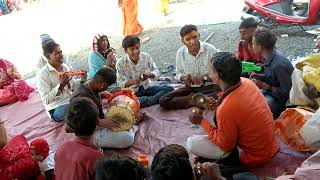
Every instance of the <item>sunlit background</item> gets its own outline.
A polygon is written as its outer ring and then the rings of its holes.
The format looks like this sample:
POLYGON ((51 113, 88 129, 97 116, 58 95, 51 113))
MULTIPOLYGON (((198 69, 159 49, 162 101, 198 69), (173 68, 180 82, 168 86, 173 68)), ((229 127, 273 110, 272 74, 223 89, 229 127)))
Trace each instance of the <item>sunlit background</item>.
MULTIPOLYGON (((37 64, 42 52, 40 38, 39 36, 44 33, 50 34, 53 39, 59 43, 66 54, 77 53, 81 48, 85 48, 91 45, 93 37, 96 33, 103 33, 113 37, 122 37, 122 23, 121 12, 118 7, 117 0, 39 0, 39 3, 35 3, 24 5, 23 10, 6 15, 0 17, 0 57, 9 60, 16 65, 19 71, 24 75, 36 69, 37 64)), ((157 8, 157 0, 138 0, 139 10, 139 20, 146 30, 158 27, 179 26, 192 23, 197 25, 236 21, 240 21, 241 12, 244 4, 242 0, 172 0, 169 9, 169 14, 166 16, 161 15, 157 8)))

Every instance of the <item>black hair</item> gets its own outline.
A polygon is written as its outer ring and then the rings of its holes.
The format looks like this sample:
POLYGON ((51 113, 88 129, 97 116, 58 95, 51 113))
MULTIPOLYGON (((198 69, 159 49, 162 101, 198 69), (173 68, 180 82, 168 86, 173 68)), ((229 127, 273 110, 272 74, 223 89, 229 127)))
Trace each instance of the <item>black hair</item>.
POLYGON ((250 17, 251 18, 247 18, 242 21, 239 27, 239 29, 244 28, 256 28, 258 27, 258 23, 254 18, 250 17))
POLYGON ((143 167, 143 166, 133 159, 129 158, 113 159, 108 158, 110 159, 103 159, 96 162, 96 180, 144 180, 146 177, 146 173, 143 167))
POLYGON ((53 41, 47 41, 46 43, 42 44, 43 54, 48 60, 49 58, 49 54, 53 53, 55 48, 60 46, 60 45, 56 43, 56 42, 52 40, 53 41))
POLYGON ((158 151, 154 158, 151 166, 152 180, 175 180, 179 179, 188 180, 193 180, 194 175, 193 174, 193 170, 189 160, 189 156, 187 151, 182 146, 178 145, 170 145, 163 148, 158 151))
POLYGON ((171 144, 169 145, 168 145, 162 148, 157 152, 155 156, 152 164, 156 164, 156 160, 159 159, 156 157, 160 156, 175 155, 187 158, 188 159, 189 159, 189 155, 187 151, 183 146, 176 144, 171 144))
POLYGON ((242 70, 241 63, 236 57, 234 54, 227 52, 217 52, 213 57, 211 61, 213 66, 213 70, 218 73, 219 77, 226 83, 229 85, 234 85, 240 82, 240 75, 242 70))
POLYGON ((93 78, 96 82, 103 83, 108 83, 106 84, 110 85, 116 82, 116 74, 115 70, 109 67, 103 67, 97 71, 93 78))
POLYGON ((97 39, 97 46, 99 53, 101 50, 100 44, 103 38, 106 38, 108 43, 107 49, 111 48, 110 47, 110 43, 108 37, 106 35, 102 35, 102 37, 101 35, 99 39, 97 39))
POLYGON ((140 40, 139 37, 131 35, 129 35, 125 37, 122 42, 122 46, 125 50, 130 47, 134 46, 136 44, 140 44, 140 40))
POLYGON ((96 128, 96 122, 98 115, 98 109, 95 103, 90 99, 86 97, 75 97, 71 102, 69 106, 67 107, 65 115, 65 121, 66 125, 72 129, 76 136, 91 136, 96 128))
POLYGON ((260 28, 255 31, 254 36, 256 43, 262 47, 268 50, 273 50, 275 46, 277 39, 276 35, 269 30, 264 28, 260 28))
POLYGON ((195 25, 189 24, 190 25, 186 25, 182 27, 180 31, 180 35, 182 38, 189 33, 193 31, 194 31, 198 32, 197 27, 195 25))

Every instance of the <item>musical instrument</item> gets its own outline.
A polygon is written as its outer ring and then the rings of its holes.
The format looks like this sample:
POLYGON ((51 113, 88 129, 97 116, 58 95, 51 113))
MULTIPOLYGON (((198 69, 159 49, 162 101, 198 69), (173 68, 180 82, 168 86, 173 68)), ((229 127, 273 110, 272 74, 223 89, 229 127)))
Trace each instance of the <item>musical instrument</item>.
POLYGON ((73 71, 63 72, 59 72, 58 75, 60 78, 64 76, 64 75, 71 76, 79 76, 84 77, 85 76, 87 72, 83 70, 79 70, 81 71, 73 71))
POLYGON ((196 107, 201 109, 210 110, 212 111, 216 109, 217 103, 217 101, 212 97, 208 97, 201 93, 197 93, 192 96, 192 102, 194 105, 196 107))
POLYGON ((140 104, 137 98, 134 94, 133 90, 126 88, 115 93, 110 97, 107 99, 109 103, 108 102, 109 106, 103 110, 105 117, 106 118, 110 118, 114 121, 120 125, 120 128, 113 128, 110 130, 117 131, 125 131, 130 129, 135 123, 136 122, 138 113, 140 109, 140 104))

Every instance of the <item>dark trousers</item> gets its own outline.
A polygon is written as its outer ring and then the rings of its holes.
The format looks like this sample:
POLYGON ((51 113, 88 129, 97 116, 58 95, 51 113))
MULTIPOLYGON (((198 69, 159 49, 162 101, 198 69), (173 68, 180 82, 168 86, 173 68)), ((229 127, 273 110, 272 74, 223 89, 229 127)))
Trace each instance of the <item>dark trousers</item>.
POLYGON ((285 104, 284 104, 280 102, 275 98, 268 94, 263 92, 266 102, 267 102, 270 109, 273 115, 274 119, 277 119, 280 115, 285 109, 285 104))
POLYGON ((191 100, 190 94, 193 93, 202 93, 208 96, 211 96, 217 98, 217 93, 220 92, 220 88, 216 85, 207 85, 209 86, 193 87, 183 87, 173 91, 165 95, 160 98, 160 106, 166 109, 186 109, 191 107, 192 106, 190 102, 191 100))
POLYGON ((143 86, 140 86, 138 91, 136 94, 140 103, 140 107, 142 108, 151 106, 155 104, 158 104, 159 102, 160 97, 174 90, 174 88, 170 86, 166 85, 162 85, 160 86, 153 86, 149 87, 146 89, 143 88, 143 86))

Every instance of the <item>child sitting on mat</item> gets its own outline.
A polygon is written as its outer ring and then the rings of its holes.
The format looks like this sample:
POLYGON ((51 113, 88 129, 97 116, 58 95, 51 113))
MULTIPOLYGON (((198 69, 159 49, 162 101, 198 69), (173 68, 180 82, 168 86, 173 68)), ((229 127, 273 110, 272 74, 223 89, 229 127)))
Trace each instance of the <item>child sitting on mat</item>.
POLYGON ((37 139, 31 142, 30 147, 29 146, 26 139, 23 135, 18 135, 11 139, 0 151, 0 170, 1 168, 0 175, 1 179, 6 180, 16 179, 23 180, 35 179, 39 180, 46 179, 42 174, 38 163, 44 160, 48 156, 49 152, 49 146, 46 140, 42 139, 37 139))

